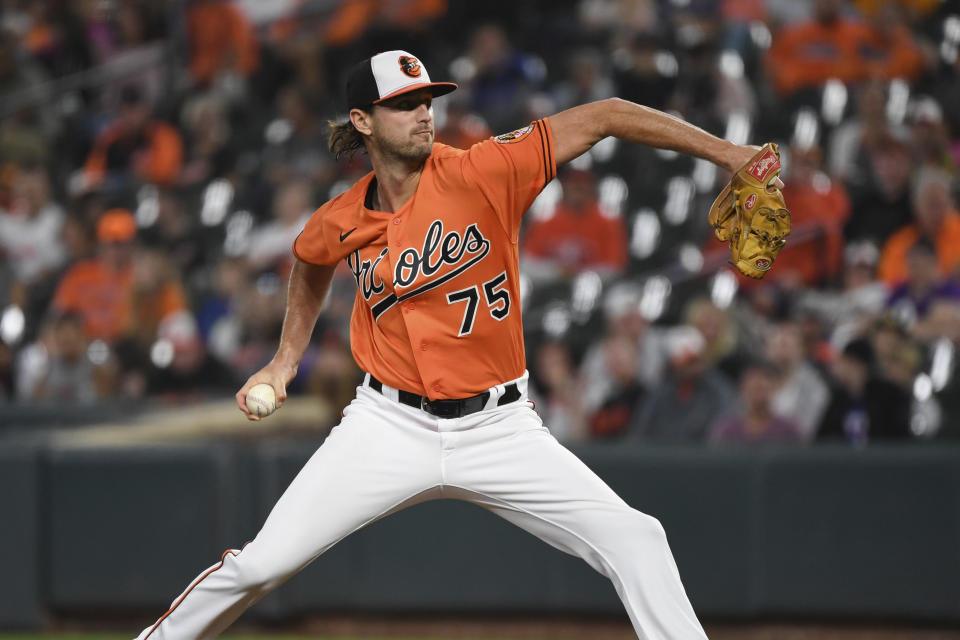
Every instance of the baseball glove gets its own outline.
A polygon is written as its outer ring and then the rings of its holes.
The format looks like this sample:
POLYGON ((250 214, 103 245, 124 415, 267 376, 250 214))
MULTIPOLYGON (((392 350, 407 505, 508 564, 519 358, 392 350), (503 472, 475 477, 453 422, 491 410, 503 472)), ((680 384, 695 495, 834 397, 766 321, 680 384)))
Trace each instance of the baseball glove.
POLYGON ((778 147, 773 143, 766 143, 748 163, 737 171, 715 200, 709 212, 709 221, 719 241, 729 241, 733 264, 741 273, 752 278, 763 278, 786 243, 785 238, 791 232, 791 218, 781 191, 775 184, 781 168, 778 147))

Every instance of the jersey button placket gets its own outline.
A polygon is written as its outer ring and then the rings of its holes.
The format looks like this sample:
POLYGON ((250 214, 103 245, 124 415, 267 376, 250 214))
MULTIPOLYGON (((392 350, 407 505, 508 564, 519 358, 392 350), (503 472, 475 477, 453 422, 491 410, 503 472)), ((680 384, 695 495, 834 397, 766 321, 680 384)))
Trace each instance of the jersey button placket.
MULTIPOLYGON (((393 234, 393 238, 392 242, 393 246, 397 247, 401 246, 401 241, 399 237, 399 229, 397 232, 393 234)), ((393 225, 397 226, 401 224, 402 220, 398 217, 394 217, 392 221, 393 225)))

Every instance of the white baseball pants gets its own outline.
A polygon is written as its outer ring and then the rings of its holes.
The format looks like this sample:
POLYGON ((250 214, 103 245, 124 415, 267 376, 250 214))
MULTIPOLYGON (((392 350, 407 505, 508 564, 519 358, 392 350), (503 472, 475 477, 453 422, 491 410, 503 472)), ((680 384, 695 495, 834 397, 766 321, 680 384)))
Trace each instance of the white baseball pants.
POLYGON ((203 571, 173 603, 169 611, 139 635, 138 640, 196 640, 216 637, 249 607, 349 534, 380 518, 418 502, 439 498, 457 498, 478 504, 566 552, 580 557, 613 582, 639 638, 650 640, 682 640, 707 638, 685 593, 660 521, 629 507, 606 484, 550 434, 526 398, 526 376, 517 381, 522 393, 521 400, 499 407, 495 406, 504 386, 494 387, 487 409, 461 418, 441 419, 395 401, 396 391, 384 387, 383 394, 361 385, 343 417, 279 499, 256 538, 241 550, 227 550, 220 562, 203 571))

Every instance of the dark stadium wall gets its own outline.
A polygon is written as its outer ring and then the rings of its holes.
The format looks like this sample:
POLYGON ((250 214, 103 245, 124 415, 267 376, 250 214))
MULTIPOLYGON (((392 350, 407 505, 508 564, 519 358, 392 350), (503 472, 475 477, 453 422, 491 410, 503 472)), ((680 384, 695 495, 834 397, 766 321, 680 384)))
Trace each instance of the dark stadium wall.
MULTIPOLYGON (((960 447, 869 448, 865 450, 825 447, 754 452, 661 448, 638 449, 596 445, 577 448, 577 453, 632 505, 662 520, 692 601, 704 619, 785 618, 959 622, 960 615, 960 447)), ((0 532, 4 580, 0 586, 0 628, 35 627, 62 614, 161 611, 201 569, 216 563, 222 552, 251 538, 280 493, 312 452, 313 444, 291 442, 104 450, 60 449, 43 452, 9 447, 0 450, 0 508, 5 523, 0 532)), ((380 521, 342 542, 253 609, 250 617, 273 620, 314 612, 496 612, 621 614, 622 608, 610 584, 580 561, 555 550, 473 505, 443 501, 417 506, 380 521)))

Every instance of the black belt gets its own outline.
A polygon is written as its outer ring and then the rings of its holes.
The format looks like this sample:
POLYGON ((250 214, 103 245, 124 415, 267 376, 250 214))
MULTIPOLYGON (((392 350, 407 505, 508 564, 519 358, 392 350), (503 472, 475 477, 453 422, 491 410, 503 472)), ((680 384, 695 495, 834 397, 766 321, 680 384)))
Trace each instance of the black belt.
MULTIPOLYGON (((449 399, 429 400, 426 396, 422 396, 403 390, 398 390, 398 401, 404 404, 424 411, 440 418, 456 418, 475 413, 483 409, 490 397, 490 392, 486 391, 471 397, 459 399, 449 399)), ((505 393, 498 399, 497 406, 502 406, 520 399, 521 395, 517 383, 511 383, 505 386, 505 393)), ((370 374, 369 387, 382 394, 384 384, 370 374)))

